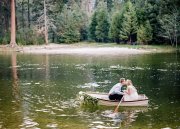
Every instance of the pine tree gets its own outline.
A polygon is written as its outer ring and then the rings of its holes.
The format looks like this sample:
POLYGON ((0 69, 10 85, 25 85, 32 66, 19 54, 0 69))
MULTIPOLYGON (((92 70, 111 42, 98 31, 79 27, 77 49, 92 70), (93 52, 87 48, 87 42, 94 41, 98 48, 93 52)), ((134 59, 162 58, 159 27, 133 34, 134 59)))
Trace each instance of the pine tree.
POLYGON ((82 13, 82 12, 79 6, 74 2, 72 3, 68 5, 65 5, 62 11, 58 17, 58 22, 59 20, 57 27, 58 25, 58 30, 57 30, 59 41, 60 42, 70 43, 75 42, 79 42, 81 37, 80 33, 84 27, 85 29, 87 23, 85 19, 86 19, 86 15, 82 13))
POLYGON ((90 40, 96 40, 96 35, 95 35, 97 23, 96 17, 97 13, 96 10, 92 16, 92 19, 90 24, 89 27, 89 36, 90 40))
POLYGON ((126 11, 125 11, 123 20, 122 27, 120 33, 120 39, 125 40, 129 40, 130 44, 132 41, 132 36, 136 34, 137 30, 137 18, 135 9, 133 5, 130 1, 128 1, 126 7, 126 11))
POLYGON ((10 23, 9 25, 10 21, 10 12, 11 14, 10 5, 10 0, 6 1, 8 0, 0 0, 0 45, 1 43, 5 44, 9 44, 10 40, 10 35, 9 37, 10 33, 9 29, 10 27, 10 23))
MULTIPOLYGON (((72 10, 71 8, 73 16, 73 21, 76 21, 73 23, 75 27, 78 31, 80 34, 80 38, 82 41, 82 39, 86 40, 87 38, 87 27, 89 22, 88 21, 88 14, 84 12, 83 11, 81 8, 81 6, 76 3, 72 6, 72 10)), ((78 0, 77 1, 78 3, 78 0)))
POLYGON ((116 43, 119 43, 120 41, 120 36, 119 38, 121 27, 122 29, 123 15, 123 11, 119 12, 121 11, 116 11, 118 12, 115 12, 112 18, 111 25, 110 23, 109 37, 113 39, 116 43))
POLYGON ((99 42, 107 42, 108 40, 109 25, 108 16, 107 10, 107 6, 104 5, 106 4, 101 3, 103 4, 99 6, 100 8, 98 9, 96 19, 97 17, 97 24, 95 34, 98 41, 99 42))
POLYGON ((77 42, 80 36, 76 29, 75 28, 73 23, 73 19, 72 19, 73 17, 71 9, 66 4, 63 8, 62 12, 61 13, 58 17, 59 22, 58 25, 58 30, 57 30, 59 42, 63 42, 68 43, 74 42, 71 40, 77 40, 77 42))
POLYGON ((152 41, 153 39, 153 42, 157 42, 159 38, 158 36, 159 36, 158 34, 160 30, 160 24, 158 20, 159 10, 158 1, 152 0, 147 0, 146 4, 145 5, 145 14, 147 18, 146 20, 149 20, 150 24, 152 28, 153 37, 152 41))
POLYGON ((143 0, 137 0, 135 5, 136 13, 137 17, 138 25, 139 26, 143 24, 146 24, 144 23, 148 20, 147 17, 146 12, 147 8, 146 4, 147 6, 147 0, 141 1, 143 0))
POLYGON ((148 42, 152 40, 152 28, 149 22, 150 21, 146 21, 145 25, 140 25, 140 26, 137 32, 137 37, 138 43, 143 44, 147 44, 148 42))

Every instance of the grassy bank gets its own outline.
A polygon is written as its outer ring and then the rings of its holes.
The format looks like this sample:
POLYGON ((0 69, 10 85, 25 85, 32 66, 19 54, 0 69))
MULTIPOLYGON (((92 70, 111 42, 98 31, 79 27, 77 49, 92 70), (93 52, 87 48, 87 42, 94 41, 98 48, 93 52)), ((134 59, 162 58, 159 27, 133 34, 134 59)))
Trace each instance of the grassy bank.
MULTIPOLYGON (((73 44, 72 44, 69 46, 78 47, 115 47, 124 48, 137 49, 152 50, 160 52, 169 52, 176 51, 176 48, 169 45, 133 45, 125 44, 109 43, 104 43, 88 42, 81 42, 73 44)), ((180 47, 178 47, 179 52, 180 51, 180 47)))

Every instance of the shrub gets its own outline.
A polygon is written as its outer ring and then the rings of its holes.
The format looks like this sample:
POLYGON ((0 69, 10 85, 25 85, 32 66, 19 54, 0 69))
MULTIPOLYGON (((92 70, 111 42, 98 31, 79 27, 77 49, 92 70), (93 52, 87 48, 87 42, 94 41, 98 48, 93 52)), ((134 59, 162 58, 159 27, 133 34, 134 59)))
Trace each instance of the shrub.
POLYGON ((44 41, 44 37, 41 33, 40 35, 37 31, 34 30, 36 29, 30 28, 26 28, 22 29, 19 29, 17 32, 17 43, 21 45, 37 45, 42 44, 46 41, 44 41))

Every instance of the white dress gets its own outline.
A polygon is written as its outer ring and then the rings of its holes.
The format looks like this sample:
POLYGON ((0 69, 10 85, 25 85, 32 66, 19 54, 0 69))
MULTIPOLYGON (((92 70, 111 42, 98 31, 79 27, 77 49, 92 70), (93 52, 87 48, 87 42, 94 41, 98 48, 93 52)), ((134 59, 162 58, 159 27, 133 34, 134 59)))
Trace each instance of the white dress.
POLYGON ((130 92, 130 94, 125 93, 124 98, 125 101, 130 101, 139 99, 138 98, 138 94, 136 88, 133 86, 131 85, 127 87, 127 90, 131 91, 130 92))

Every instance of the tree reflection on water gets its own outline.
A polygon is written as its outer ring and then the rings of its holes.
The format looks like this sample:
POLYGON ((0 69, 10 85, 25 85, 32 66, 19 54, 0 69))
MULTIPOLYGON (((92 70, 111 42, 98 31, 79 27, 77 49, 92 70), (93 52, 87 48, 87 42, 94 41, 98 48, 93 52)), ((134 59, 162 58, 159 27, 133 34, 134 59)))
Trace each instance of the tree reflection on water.
POLYGON ((18 103, 20 102, 20 93, 18 84, 18 80, 17 65, 17 55, 15 52, 11 54, 11 58, 12 70, 12 81, 13 91, 13 95, 17 104, 18 103))

